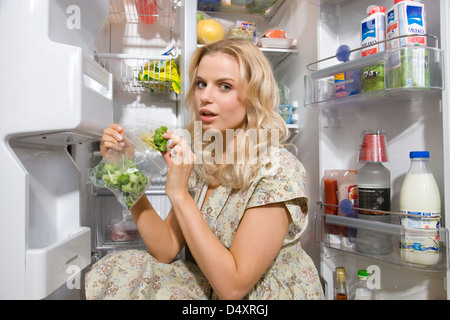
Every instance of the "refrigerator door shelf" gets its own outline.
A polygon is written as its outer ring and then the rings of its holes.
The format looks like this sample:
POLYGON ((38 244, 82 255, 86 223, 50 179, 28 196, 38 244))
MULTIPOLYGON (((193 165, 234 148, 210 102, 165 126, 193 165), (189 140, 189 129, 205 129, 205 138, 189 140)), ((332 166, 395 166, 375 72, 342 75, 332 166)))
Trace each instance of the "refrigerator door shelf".
POLYGON ((321 213, 323 212, 319 212, 315 214, 316 224, 316 241, 321 243, 328 248, 353 254, 360 256, 416 270, 431 272, 435 272, 450 271, 450 265, 448 259, 448 231, 445 227, 436 229, 437 239, 434 240, 438 243, 439 251, 439 262, 435 264, 429 265, 410 263, 402 260, 399 244, 407 231, 399 224, 365 220, 361 219, 321 213), (367 230, 371 233, 371 237, 373 241, 387 237, 390 237, 392 241, 392 252, 387 254, 374 254, 358 251, 355 244, 359 241, 364 242, 368 239, 358 239, 357 234, 359 230, 363 232, 367 230))
POLYGON ((432 96, 441 93, 444 88, 444 58, 442 49, 426 47, 402 47, 398 49, 388 50, 357 59, 314 71, 305 76, 305 107, 318 105, 327 109, 375 105, 404 100, 410 100, 432 96))
POLYGON ((26 251, 26 299, 43 299, 65 283, 69 289, 80 289, 81 283, 81 271, 90 264, 91 260, 90 244, 91 234, 90 228, 84 227, 70 229, 65 231, 65 238, 47 247, 35 249, 30 249, 26 251))

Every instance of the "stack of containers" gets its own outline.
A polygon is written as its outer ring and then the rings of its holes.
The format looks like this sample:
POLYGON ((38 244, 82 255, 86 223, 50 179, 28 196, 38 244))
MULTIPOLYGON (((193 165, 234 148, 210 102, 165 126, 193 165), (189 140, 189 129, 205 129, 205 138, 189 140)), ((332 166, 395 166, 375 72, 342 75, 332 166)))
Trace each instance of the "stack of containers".
POLYGON ((388 87, 391 88, 415 87, 430 88, 429 70, 430 60, 432 57, 428 56, 428 51, 418 47, 424 47, 427 45, 425 36, 418 36, 426 34, 426 16, 424 4, 414 2, 411 0, 396 0, 395 3, 387 13, 386 21, 387 27, 386 34, 386 38, 392 40, 387 42, 387 49, 401 49, 395 50, 388 56, 387 61, 389 71, 388 78, 388 87), (405 36, 407 35, 416 35, 411 37, 393 38, 400 36, 405 36))
POLYGON ((373 5, 368 7, 367 12, 369 16, 361 21, 360 31, 362 51, 362 57, 387 50, 394 50, 387 57, 386 66, 384 61, 361 69, 361 86, 362 92, 368 92, 390 88, 417 87, 429 87, 430 83, 428 66, 429 58, 425 50, 418 50, 414 47, 418 46, 423 47, 427 45, 425 34, 426 34, 426 16, 424 4, 408 0, 395 0, 394 5, 386 12, 386 7, 373 5), (388 76, 385 82, 385 66, 388 76), (390 40, 385 43, 380 41, 390 40), (397 37, 411 35, 407 37, 397 37))

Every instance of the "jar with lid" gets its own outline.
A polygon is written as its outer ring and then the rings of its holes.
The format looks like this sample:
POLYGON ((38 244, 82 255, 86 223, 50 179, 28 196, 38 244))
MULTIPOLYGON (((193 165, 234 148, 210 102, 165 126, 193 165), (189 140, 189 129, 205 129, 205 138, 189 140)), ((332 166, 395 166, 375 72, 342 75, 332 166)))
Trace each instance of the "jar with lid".
POLYGON ((429 166, 429 161, 430 155, 428 151, 410 151, 410 158, 411 162, 400 192, 399 203, 400 212, 404 213, 409 215, 401 218, 401 225, 406 229, 400 243, 401 257, 403 261, 411 263, 426 265, 432 265, 438 263, 440 250, 439 245, 439 234, 441 207, 440 193, 437 184, 429 166))

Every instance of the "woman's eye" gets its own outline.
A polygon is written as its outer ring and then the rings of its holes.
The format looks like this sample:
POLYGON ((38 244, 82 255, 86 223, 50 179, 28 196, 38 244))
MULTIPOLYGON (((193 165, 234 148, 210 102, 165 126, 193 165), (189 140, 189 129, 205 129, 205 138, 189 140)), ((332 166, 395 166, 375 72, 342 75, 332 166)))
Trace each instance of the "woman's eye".
POLYGON ((204 82, 200 81, 197 82, 197 87, 201 89, 205 88, 206 86, 206 84, 204 82))
POLYGON ((226 84, 221 84, 220 86, 222 90, 228 91, 231 90, 232 87, 230 85, 226 84))

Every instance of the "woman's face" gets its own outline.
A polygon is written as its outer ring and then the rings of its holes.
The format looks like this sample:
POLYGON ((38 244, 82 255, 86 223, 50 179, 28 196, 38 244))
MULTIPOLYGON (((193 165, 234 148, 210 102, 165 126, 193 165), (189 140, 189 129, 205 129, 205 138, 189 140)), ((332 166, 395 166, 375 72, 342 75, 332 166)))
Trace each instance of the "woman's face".
MULTIPOLYGON (((198 114, 198 118, 202 121, 202 126, 203 130, 213 129, 218 130, 224 133, 226 129, 234 129, 243 128, 246 117, 246 109, 239 96, 239 65, 235 58, 227 54, 221 53, 215 53, 204 56, 200 62, 198 67, 196 80, 194 78, 195 88, 195 103, 198 114)), ((242 92, 245 93, 245 85, 242 92)))

